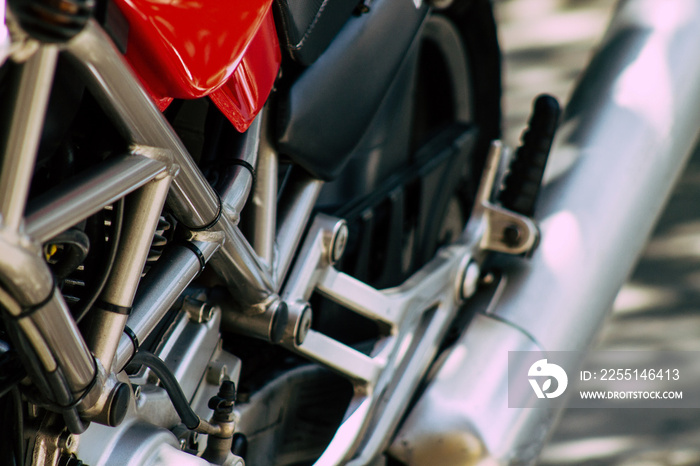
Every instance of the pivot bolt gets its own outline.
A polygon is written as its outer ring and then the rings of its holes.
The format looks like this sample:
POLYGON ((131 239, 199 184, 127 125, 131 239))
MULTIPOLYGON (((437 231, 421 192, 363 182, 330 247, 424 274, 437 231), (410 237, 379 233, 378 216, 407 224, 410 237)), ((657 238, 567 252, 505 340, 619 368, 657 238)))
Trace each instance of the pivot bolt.
POLYGON ((330 263, 333 264, 337 262, 342 256, 345 250, 347 243, 349 232, 347 225, 345 221, 342 221, 337 224, 331 244, 330 251, 330 263))
POLYGON ((311 327, 312 321, 312 314, 310 306, 306 305, 304 308, 298 323, 298 326, 295 337, 295 341, 297 345, 302 345, 311 327))

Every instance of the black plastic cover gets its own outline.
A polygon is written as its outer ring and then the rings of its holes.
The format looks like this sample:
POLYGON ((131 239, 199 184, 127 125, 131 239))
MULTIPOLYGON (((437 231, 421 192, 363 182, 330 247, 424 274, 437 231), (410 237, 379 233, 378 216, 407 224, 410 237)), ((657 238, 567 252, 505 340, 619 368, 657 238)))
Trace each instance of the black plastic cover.
POLYGON ((309 65, 317 59, 349 18, 358 4, 358 0, 276 0, 274 4, 276 18, 281 31, 280 38, 282 43, 294 59, 305 65, 309 65))
POLYGON ((281 110, 278 125, 278 149, 316 177, 327 180, 335 178, 347 161, 348 157, 367 129, 405 60, 410 60, 409 51, 416 42, 419 32, 428 10, 425 6, 417 9, 411 0, 374 0, 369 13, 350 19, 333 42, 314 64, 308 67, 280 100, 281 110))

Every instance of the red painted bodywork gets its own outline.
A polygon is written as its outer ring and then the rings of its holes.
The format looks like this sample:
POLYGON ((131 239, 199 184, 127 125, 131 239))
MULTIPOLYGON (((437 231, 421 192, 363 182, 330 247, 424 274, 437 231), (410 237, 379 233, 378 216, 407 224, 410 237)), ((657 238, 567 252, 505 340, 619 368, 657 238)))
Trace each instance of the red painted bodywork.
POLYGON ((270 7, 273 0, 115 0, 130 25, 126 57, 161 109, 165 109, 173 98, 192 99, 210 95, 212 99, 239 131, 245 131, 260 110, 271 90, 279 69, 281 55, 270 7))

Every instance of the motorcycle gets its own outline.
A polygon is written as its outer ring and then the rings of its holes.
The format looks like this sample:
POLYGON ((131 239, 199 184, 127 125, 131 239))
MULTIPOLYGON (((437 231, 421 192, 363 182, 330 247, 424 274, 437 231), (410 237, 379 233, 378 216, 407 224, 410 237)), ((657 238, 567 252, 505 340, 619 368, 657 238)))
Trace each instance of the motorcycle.
POLYGON ((603 44, 572 96, 546 164, 559 118, 558 104, 549 96, 538 97, 522 146, 511 154, 500 142, 500 63, 491 3, 487 0, 248 1, 239 3, 63 0, 8 0, 0 26, 0 96, 3 151, 0 166, 0 304, 0 404, 5 420, 0 445, 8 464, 424 465, 527 464, 535 460, 556 420, 557 410, 507 407, 508 351, 583 350, 590 344, 653 226, 697 136, 700 64, 691 57, 700 41, 700 6, 691 0, 631 0, 620 4, 603 44), (626 173, 636 180, 619 188, 626 173))

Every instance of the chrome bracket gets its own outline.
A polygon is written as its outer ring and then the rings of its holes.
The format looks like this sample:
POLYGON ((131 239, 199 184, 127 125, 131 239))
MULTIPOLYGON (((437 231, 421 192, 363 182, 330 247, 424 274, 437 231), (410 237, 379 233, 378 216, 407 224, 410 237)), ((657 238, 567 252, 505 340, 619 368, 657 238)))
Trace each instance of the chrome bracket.
POLYGON ((366 464, 385 448, 401 416, 381 416, 384 411, 399 412, 404 410, 436 357, 439 346, 464 302, 474 294, 480 280, 481 266, 490 251, 520 255, 530 252, 537 243, 538 229, 531 219, 498 206, 491 202, 502 152, 501 142, 496 141, 491 146, 471 217, 458 241, 438 251, 437 256, 397 288, 379 290, 334 268, 347 238, 347 227, 344 220, 321 214, 316 216, 284 288, 280 294, 284 301, 307 311, 310 297, 315 292, 376 323, 382 331, 372 350, 366 353, 335 340, 315 329, 307 329, 301 338, 297 338, 299 319, 290 319, 282 345, 345 376, 354 383, 355 395, 344 421, 328 448, 315 464, 366 464))
POLYGON ((537 243, 539 232, 533 220, 525 216, 496 205, 491 202, 503 152, 503 147, 500 141, 494 141, 491 145, 487 158, 483 176, 478 189, 476 198, 467 230, 472 226, 476 236, 480 236, 477 247, 484 252, 498 252, 517 255, 526 254, 532 251, 537 243))

